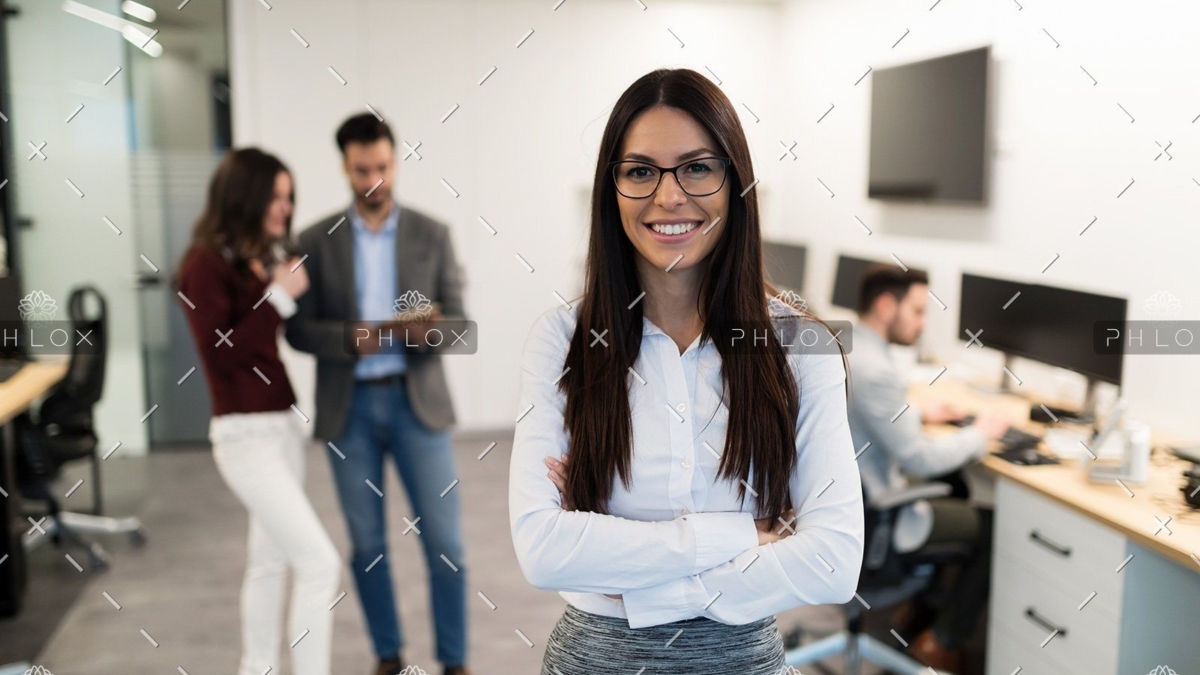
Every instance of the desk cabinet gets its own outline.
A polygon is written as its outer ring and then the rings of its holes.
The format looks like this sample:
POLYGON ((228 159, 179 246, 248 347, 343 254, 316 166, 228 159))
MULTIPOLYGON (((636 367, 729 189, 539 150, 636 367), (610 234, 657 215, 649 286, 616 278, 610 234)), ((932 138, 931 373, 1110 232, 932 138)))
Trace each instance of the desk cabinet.
POLYGON ((987 666, 988 675, 1012 675, 1019 667, 1021 675, 1146 675, 1159 665, 1170 666, 1182 674, 1200 666, 1200 566, 1189 570, 1129 541, 1123 534, 1071 508, 1014 481, 1001 477, 997 483, 987 666))

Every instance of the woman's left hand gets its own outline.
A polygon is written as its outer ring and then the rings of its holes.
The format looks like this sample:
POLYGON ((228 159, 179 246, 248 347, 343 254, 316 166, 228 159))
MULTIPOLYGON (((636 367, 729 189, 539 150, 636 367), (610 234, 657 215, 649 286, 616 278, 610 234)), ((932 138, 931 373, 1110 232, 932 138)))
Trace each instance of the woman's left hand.
MULTIPOLYGON (((549 469, 548 474, 550 478, 558 490, 562 494, 565 488, 565 477, 567 469, 567 457, 565 454, 562 460, 549 456, 546 457, 545 462, 549 469)), ((606 597, 618 600, 622 599, 622 595, 605 594, 606 597)))
POLYGON ((551 456, 546 457, 545 462, 549 469, 548 474, 561 495, 565 489, 565 477, 567 468, 566 461, 566 455, 563 455, 563 461, 551 456))

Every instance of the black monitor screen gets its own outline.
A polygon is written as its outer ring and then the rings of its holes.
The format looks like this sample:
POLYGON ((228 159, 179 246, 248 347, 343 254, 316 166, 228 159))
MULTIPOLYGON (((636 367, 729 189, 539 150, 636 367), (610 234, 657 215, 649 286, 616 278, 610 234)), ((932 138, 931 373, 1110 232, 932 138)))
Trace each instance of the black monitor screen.
POLYGON ((835 278, 832 301, 832 305, 856 311, 861 291, 862 281, 868 269, 873 265, 881 265, 899 267, 893 263, 839 255, 835 278))
POLYGON ((763 259, 767 280, 782 290, 787 289, 799 294, 803 292, 804 278, 806 263, 806 246, 767 241, 763 243, 763 259))
POLYGON ((870 266, 880 262, 872 260, 840 255, 836 270, 832 301, 832 305, 856 311, 862 280, 865 272, 870 266))
POLYGON ((1125 321, 1127 305, 1126 299, 1036 284, 1028 284, 963 273, 958 338, 969 342, 968 329, 972 335, 983 328, 977 339, 985 346, 1073 371, 1120 386, 1123 360, 1123 354, 1097 354, 1094 347, 1093 334, 1095 322, 1103 320, 1125 321))

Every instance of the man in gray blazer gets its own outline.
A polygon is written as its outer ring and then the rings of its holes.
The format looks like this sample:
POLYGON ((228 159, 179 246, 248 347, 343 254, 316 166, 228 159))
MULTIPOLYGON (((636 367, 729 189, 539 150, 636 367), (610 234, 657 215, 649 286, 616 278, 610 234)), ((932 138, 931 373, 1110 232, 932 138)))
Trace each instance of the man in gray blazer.
MULTIPOLYGON (((945 403, 923 410, 906 410, 908 381, 892 357, 891 344, 914 345, 924 329, 929 286, 924 272, 877 264, 864 273, 858 299, 859 319, 853 330, 853 350, 849 355, 852 393, 848 410, 851 431, 856 449, 870 443, 859 459, 860 473, 868 502, 908 486, 909 479, 930 479, 953 472, 985 455, 989 441, 1000 437, 1009 426, 1001 416, 981 412, 974 423, 952 434, 934 437, 924 434, 921 423, 948 423, 962 417, 963 411, 945 403)), ((961 673, 963 643, 971 636, 987 598, 990 551, 990 513, 982 513, 963 498, 942 498, 903 507, 895 523, 893 546, 899 553, 908 553, 938 542, 957 541, 972 545, 975 551, 962 569, 947 605, 938 610, 934 627, 919 633, 909 652, 928 666, 961 673)), ((919 602, 905 627, 911 631, 925 626, 932 618, 933 610, 919 602)))
POLYGON ((437 659, 444 664, 443 675, 466 675, 467 629, 466 571, 460 525, 459 490, 449 489, 457 482, 450 433, 455 417, 439 351, 426 345, 411 348, 400 332, 389 342, 387 325, 400 313, 415 321, 415 336, 442 316, 463 320, 463 279, 446 225, 392 199, 392 184, 395 171, 395 141, 387 124, 369 113, 348 119, 336 133, 355 200, 348 207, 320 221, 299 235, 299 243, 311 284, 286 327, 286 338, 295 348, 317 356, 315 436, 325 440, 353 550, 350 564, 378 661, 376 675, 395 675, 406 668, 401 653, 403 641, 388 559, 384 513, 384 457, 391 456, 413 509, 403 533, 416 532, 422 544, 431 582, 431 608, 435 625, 437 659))

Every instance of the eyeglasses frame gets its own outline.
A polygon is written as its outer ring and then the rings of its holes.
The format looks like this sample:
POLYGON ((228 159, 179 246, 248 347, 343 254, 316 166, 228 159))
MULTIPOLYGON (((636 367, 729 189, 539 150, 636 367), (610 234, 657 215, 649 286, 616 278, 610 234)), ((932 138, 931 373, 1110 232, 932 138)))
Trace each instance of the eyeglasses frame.
POLYGON ((620 195, 630 199, 644 199, 652 197, 660 187, 664 176, 668 173, 673 175, 677 184, 684 193, 692 197, 703 197, 715 194, 723 188, 729 174, 729 170, 733 160, 727 157, 713 156, 704 156, 692 159, 670 168, 661 167, 644 161, 631 159, 615 160, 608 162, 608 167, 613 168, 622 163, 636 163, 659 170, 658 181, 653 189, 646 195, 642 197, 632 197, 621 192, 617 184, 615 172, 613 174, 614 188, 620 195), (725 172, 722 177, 722 183, 716 190, 703 194, 693 194, 684 187, 676 172, 680 168, 701 160, 714 159, 722 161, 725 168, 725 172))

